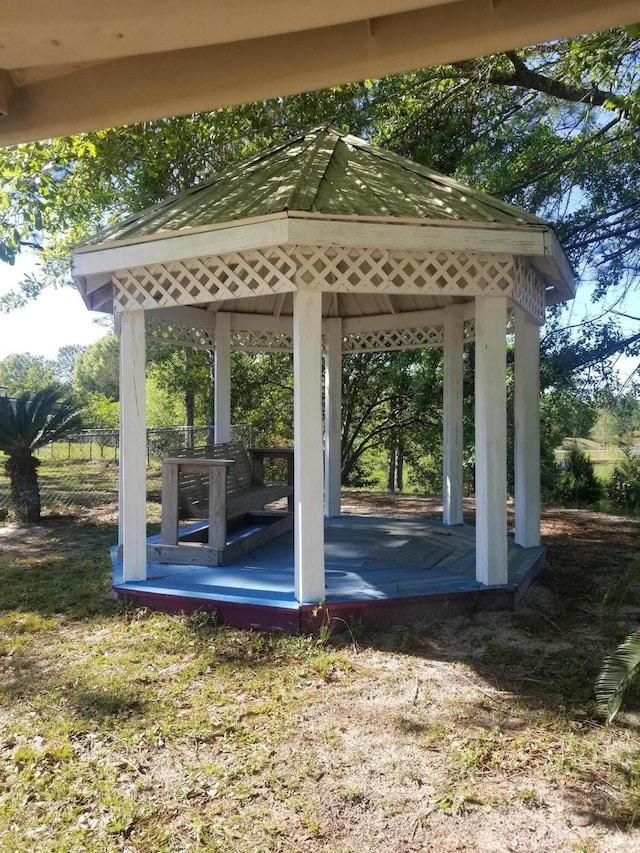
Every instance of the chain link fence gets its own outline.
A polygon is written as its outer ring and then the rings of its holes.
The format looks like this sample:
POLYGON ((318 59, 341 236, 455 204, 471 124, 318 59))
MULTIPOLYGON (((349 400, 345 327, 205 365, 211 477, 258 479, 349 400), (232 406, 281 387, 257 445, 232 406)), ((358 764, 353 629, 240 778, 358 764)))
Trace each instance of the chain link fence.
MULTIPOLYGON (((119 430, 85 430, 49 445, 36 452, 40 462, 38 472, 42 507, 52 510, 76 506, 90 507, 117 501, 118 492, 119 430)), ((147 463, 149 470, 148 485, 149 493, 159 498, 161 459, 169 455, 213 442, 213 427, 209 426, 152 428, 147 430, 147 463)), ((231 439, 251 447, 253 436, 251 424, 236 424, 231 427, 231 439)), ((10 509, 9 479, 4 472, 3 457, 0 453, 0 510, 10 509)))

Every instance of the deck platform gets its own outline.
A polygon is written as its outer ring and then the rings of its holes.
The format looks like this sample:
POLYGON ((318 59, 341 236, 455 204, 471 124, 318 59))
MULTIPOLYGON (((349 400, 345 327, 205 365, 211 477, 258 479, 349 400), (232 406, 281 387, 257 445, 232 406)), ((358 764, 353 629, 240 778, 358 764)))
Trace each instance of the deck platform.
MULTIPOLYGON (((522 549, 509 540, 509 584, 486 588, 475 580, 475 529, 467 525, 448 526, 436 521, 346 515, 325 521, 326 599, 321 603, 298 604, 294 596, 293 532, 286 533, 223 567, 149 563, 147 581, 122 583, 122 564, 115 547, 112 551, 115 595, 151 608, 174 613, 216 609, 222 621, 234 626, 259 630, 295 632, 310 631, 334 616, 347 623, 354 618, 365 624, 402 624, 446 612, 454 614, 475 609, 512 609, 544 565, 544 547, 522 549)), ((192 532, 202 524, 185 529, 192 532)), ((150 545, 159 537, 149 537, 150 545)))

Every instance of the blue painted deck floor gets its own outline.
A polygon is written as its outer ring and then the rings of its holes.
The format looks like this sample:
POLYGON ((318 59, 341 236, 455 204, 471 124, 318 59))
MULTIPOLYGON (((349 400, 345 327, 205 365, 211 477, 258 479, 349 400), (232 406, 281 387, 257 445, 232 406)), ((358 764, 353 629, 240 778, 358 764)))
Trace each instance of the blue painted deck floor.
MULTIPOLYGON (((345 515, 325 522, 326 603, 376 602, 455 593, 473 592, 479 588, 475 578, 475 529, 466 525, 447 527, 442 522, 345 515)), ((113 548, 114 588, 120 593, 135 591, 211 601, 229 602, 295 609, 299 607, 294 595, 293 534, 289 532, 224 567, 149 563, 148 578, 145 582, 122 583, 122 564, 113 548)), ((525 581, 532 568, 540 563, 545 548, 519 548, 509 538, 509 585, 495 589, 516 589, 525 581)), ((187 529, 192 530, 204 525, 195 525, 187 529)), ((149 542, 158 541, 158 537, 151 537, 149 542)))

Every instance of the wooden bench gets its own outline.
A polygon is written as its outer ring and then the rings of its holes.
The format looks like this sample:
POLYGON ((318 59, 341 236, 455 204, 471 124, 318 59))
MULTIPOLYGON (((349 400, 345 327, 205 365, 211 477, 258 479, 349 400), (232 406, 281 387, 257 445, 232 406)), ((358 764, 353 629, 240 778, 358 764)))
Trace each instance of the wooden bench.
POLYGON ((148 545, 148 559, 157 562, 221 565, 292 528, 293 521, 293 448, 252 448, 247 451, 242 444, 236 442, 189 449, 186 455, 164 459, 162 470, 162 515, 160 543, 148 545), (266 459, 283 459, 286 465, 286 482, 269 484, 264 483, 264 463, 266 459), (180 515, 190 518, 208 518, 209 524, 204 543, 202 529, 193 534, 179 537, 179 519, 180 515), (288 498, 287 512, 267 512, 265 506, 284 497, 288 498), (249 527, 248 533, 230 538, 229 532, 244 527, 249 527))

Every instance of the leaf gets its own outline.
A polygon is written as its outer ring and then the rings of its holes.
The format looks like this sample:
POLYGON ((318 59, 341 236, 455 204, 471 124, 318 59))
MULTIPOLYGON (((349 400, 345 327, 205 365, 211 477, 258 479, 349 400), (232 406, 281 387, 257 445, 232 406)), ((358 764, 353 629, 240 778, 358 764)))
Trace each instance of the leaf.
POLYGON ((607 723, 611 723, 619 710, 625 693, 634 682, 640 674, 640 630, 636 630, 606 659, 596 681, 594 690, 599 710, 606 715, 607 723))

